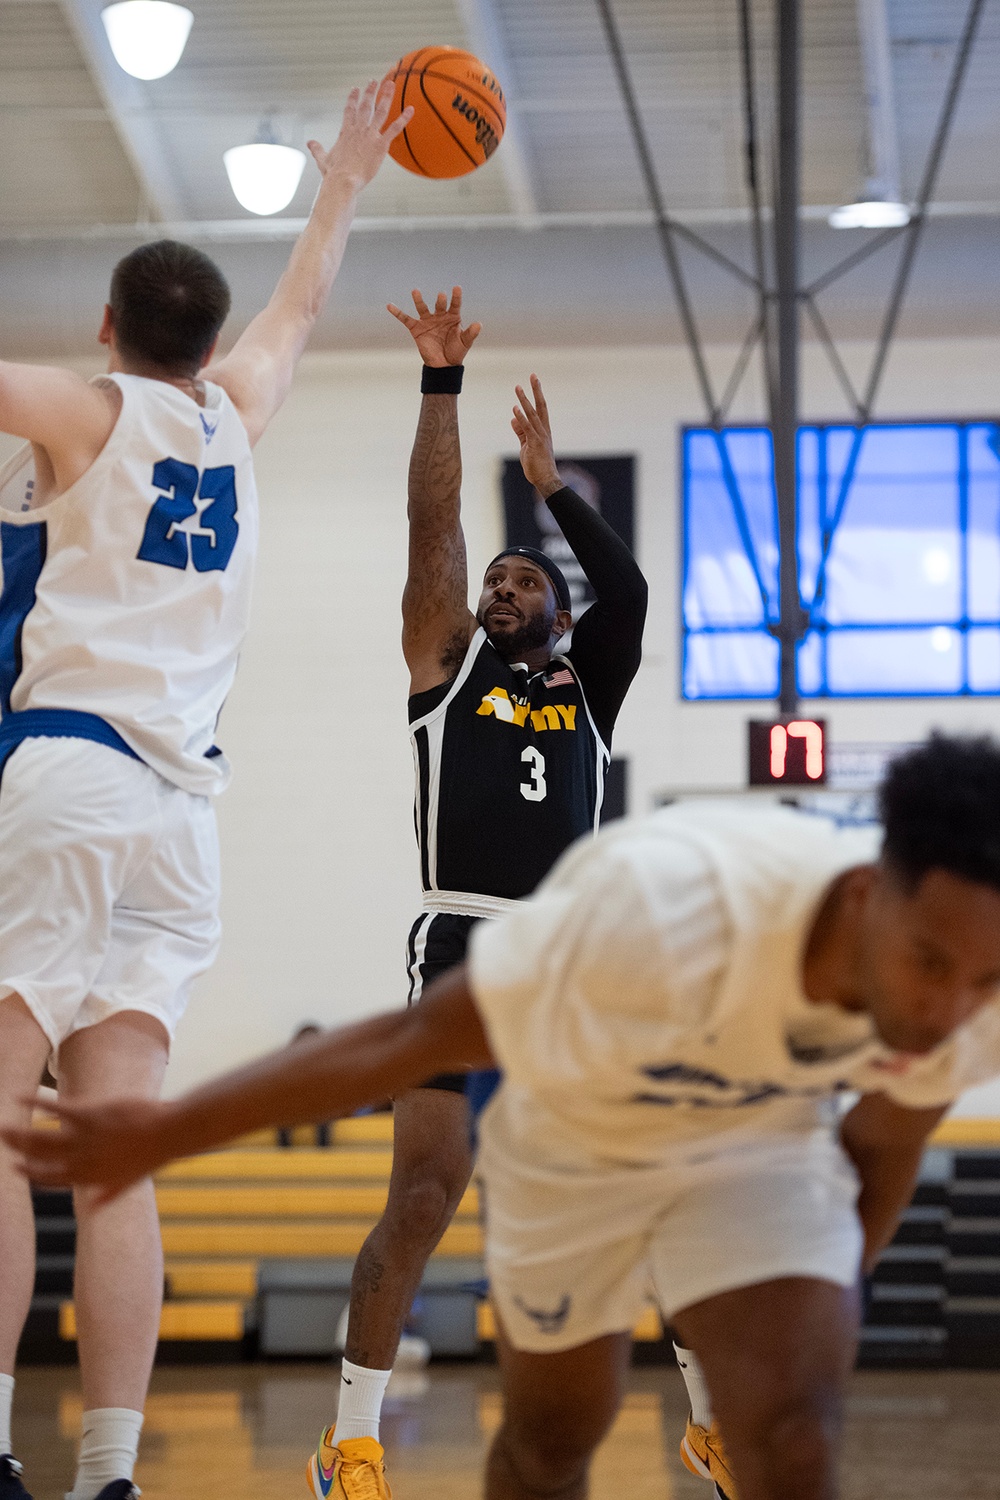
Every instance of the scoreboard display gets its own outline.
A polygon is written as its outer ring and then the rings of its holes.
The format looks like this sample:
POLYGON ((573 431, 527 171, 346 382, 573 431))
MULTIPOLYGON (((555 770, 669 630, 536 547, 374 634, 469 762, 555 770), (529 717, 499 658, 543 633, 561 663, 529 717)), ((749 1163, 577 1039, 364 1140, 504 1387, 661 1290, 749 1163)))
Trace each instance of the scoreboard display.
POLYGON ((780 719, 776 720, 751 720, 748 726, 748 781, 750 786, 817 786, 825 783, 827 767, 826 744, 826 721, 811 719, 780 719))

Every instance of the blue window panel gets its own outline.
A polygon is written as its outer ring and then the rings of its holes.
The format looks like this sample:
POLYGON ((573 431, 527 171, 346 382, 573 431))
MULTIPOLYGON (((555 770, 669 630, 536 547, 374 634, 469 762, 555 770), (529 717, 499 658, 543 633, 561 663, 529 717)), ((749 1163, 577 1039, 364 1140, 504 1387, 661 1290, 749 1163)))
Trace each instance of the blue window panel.
POLYGON ((811 630, 799 646, 797 656, 797 675, 799 692, 807 697, 819 696, 824 693, 826 682, 826 660, 825 641, 820 632, 811 630))
POLYGON ((778 690, 778 643, 774 637, 762 630, 755 631, 688 634, 685 644, 684 696, 688 698, 721 697, 749 697, 774 698, 778 690))
MULTIPOLYGON (((858 431, 845 425, 803 427, 799 435, 799 559, 802 594, 815 626, 798 651, 799 690, 809 696, 982 693, 1000 692, 1000 426, 985 422, 881 424, 858 431)), ((727 485, 715 434, 694 428, 684 434, 685 573, 684 577, 685 697, 773 696, 777 691, 777 645, 761 633, 755 645, 730 627, 764 622, 759 592, 764 585, 771 621, 777 613, 777 553, 770 438, 765 428, 732 430, 724 436, 736 483, 727 485)))
POLYGON ((827 676, 829 692, 838 695, 954 694, 961 691, 963 684, 963 653, 961 632, 945 625, 918 629, 881 630, 875 629, 831 631, 827 643, 827 676))
POLYGON ((966 539, 968 580, 968 617, 974 621, 1000 621, 1000 461, 996 449, 998 428, 981 424, 969 429, 968 458, 968 530, 966 539))
POLYGON ((812 598, 816 590, 820 561, 828 475, 828 458, 825 434, 814 428, 802 428, 798 438, 799 524, 798 547, 801 592, 804 598, 812 598))
MULTIPOLYGON (((685 434, 686 534, 685 618, 692 629, 709 622, 715 625, 751 625, 765 622, 760 588, 726 479, 718 441, 714 434, 694 431, 685 434)), ((738 496, 765 591, 777 609, 777 539, 769 433, 760 429, 726 433, 724 440, 737 483, 738 496)))
POLYGON ((829 557, 824 615, 828 624, 901 623, 959 619, 961 612, 961 549, 957 527, 905 530, 849 525, 845 518, 838 531, 829 557))
POLYGON ((980 629, 972 628, 968 634, 968 668, 969 690, 974 693, 995 694, 1000 693, 1000 629, 980 629))
MULTIPOLYGON (((898 623, 957 618, 961 612, 961 568, 959 538, 958 436, 953 427, 896 427, 866 431, 854 479, 833 542, 828 565, 824 616, 831 625, 862 621, 898 623)), ((848 434, 830 434, 839 440, 848 434)))

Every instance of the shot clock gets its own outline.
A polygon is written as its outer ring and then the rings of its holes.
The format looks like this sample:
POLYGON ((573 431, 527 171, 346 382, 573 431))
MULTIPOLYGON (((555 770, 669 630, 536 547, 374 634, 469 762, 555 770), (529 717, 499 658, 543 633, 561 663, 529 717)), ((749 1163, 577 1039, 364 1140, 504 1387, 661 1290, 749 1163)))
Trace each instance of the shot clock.
POLYGON ((748 725, 748 781, 750 786, 821 785, 826 781, 826 720, 802 719, 781 719, 777 720, 751 720, 748 725))

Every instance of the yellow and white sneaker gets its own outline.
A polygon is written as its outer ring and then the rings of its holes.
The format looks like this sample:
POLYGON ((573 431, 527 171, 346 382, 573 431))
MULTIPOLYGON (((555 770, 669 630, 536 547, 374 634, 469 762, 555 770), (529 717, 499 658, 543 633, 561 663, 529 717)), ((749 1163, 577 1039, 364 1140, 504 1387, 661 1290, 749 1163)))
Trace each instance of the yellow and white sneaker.
POLYGON ((333 1426, 323 1431, 316 1451, 307 1463, 307 1478, 311 1493, 319 1500, 392 1500, 391 1491, 384 1474, 384 1449, 375 1439, 367 1437, 345 1440, 339 1446, 333 1443, 333 1426))
POLYGON ((687 1469, 695 1475, 713 1481, 717 1498, 721 1500, 739 1500, 729 1460, 726 1455, 717 1423, 713 1422, 710 1429, 694 1424, 689 1415, 684 1436, 680 1445, 680 1456, 687 1469))

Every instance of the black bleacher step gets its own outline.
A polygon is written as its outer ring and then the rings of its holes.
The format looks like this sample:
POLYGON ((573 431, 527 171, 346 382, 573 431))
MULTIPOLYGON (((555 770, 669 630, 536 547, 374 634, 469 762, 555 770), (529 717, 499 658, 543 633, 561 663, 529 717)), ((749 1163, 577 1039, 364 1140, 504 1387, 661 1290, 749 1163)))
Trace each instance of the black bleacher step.
POLYGON ((36 1237, 37 1251, 40 1256, 74 1254, 76 1238, 76 1223, 74 1218, 54 1217, 36 1221, 36 1237))
POLYGON ((918 1181, 911 1202, 913 1206, 930 1207, 949 1207, 949 1186, 946 1181, 932 1180, 918 1181))
POLYGON ((893 1326, 866 1324, 861 1330, 858 1363, 863 1367, 891 1367, 903 1365, 912 1367, 942 1365, 948 1340, 945 1329, 939 1326, 893 1326))
POLYGON ((953 1169, 953 1178, 957 1181, 980 1179, 1000 1179, 1000 1153, 988 1150, 957 1151, 954 1156, 953 1169))
POLYGON ((36 1271, 34 1291, 36 1296, 48 1294, 58 1295, 60 1299, 72 1296, 73 1286, 74 1256, 68 1255, 38 1254, 36 1262, 36 1271))
POLYGON ((1000 1255, 987 1256, 950 1256, 945 1265, 945 1284, 950 1295, 957 1296, 1000 1296, 1000 1255))
POLYGON ((865 1318, 865 1326, 912 1326, 925 1327, 941 1325, 946 1294, 943 1285, 898 1284, 874 1284, 869 1287, 865 1318))
POLYGON ((36 1219, 47 1218, 73 1217, 73 1203, 72 1192, 67 1189, 46 1189, 34 1187, 32 1191, 32 1199, 36 1219))
POLYGON ((944 1245, 907 1245, 891 1244, 882 1254, 871 1276, 872 1284, 898 1283, 939 1285, 943 1283, 948 1259, 948 1251, 944 1245))
POLYGON ((58 1294, 42 1294, 33 1297, 18 1350, 18 1364, 61 1364, 74 1362, 76 1357, 76 1345, 63 1340, 59 1337, 59 1309, 65 1298, 58 1294))
POLYGON ((950 1194, 950 1207, 953 1215, 960 1217, 1000 1217, 1000 1178, 984 1178, 982 1179, 963 1179, 953 1183, 950 1194))
POLYGON ((945 1321, 948 1334, 949 1364, 956 1368, 977 1368, 1000 1369, 1000 1296, 952 1296, 947 1299, 945 1306, 945 1321))
POLYGON ((989 1257, 1000 1253, 1000 1217, 963 1216, 952 1218, 948 1235, 948 1242, 953 1256, 989 1257))
POLYGON ((893 1242, 896 1245, 929 1244, 941 1244, 946 1240, 950 1217, 950 1212, 946 1206, 911 1206, 904 1211, 893 1242))

